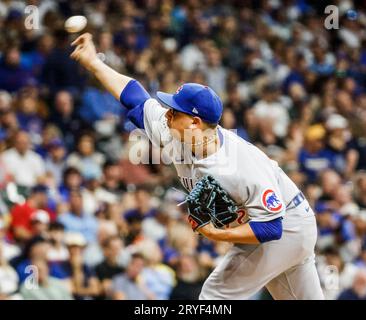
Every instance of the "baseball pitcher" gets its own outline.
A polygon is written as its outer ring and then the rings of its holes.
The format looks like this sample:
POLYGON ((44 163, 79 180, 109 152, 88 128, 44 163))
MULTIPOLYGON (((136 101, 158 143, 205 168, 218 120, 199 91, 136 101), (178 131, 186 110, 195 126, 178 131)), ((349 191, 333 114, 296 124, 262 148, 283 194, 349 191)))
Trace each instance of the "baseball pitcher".
POLYGON ((168 150, 183 186, 189 191, 186 201, 189 209, 189 220, 194 231, 212 240, 229 242, 234 244, 220 263, 205 281, 199 299, 247 299, 264 287, 268 289, 274 299, 324 299, 315 265, 314 251, 317 235, 315 216, 303 194, 275 162, 270 159, 258 148, 218 125, 223 109, 221 100, 213 90, 206 86, 193 83, 187 83, 178 88, 175 94, 157 92, 158 100, 152 98, 137 80, 118 73, 98 59, 91 35, 87 33, 77 38, 72 44, 76 47, 71 56, 92 73, 128 110, 128 118, 138 127, 144 130, 154 145, 168 150))

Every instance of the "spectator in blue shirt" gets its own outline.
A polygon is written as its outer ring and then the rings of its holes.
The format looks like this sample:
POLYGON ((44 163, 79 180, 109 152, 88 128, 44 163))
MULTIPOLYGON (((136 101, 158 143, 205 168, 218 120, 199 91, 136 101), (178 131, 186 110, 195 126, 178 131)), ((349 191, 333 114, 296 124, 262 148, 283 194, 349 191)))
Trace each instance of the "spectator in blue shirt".
POLYGON ((299 154, 298 159, 300 166, 301 171, 304 173, 310 183, 315 181, 318 177, 319 173, 326 169, 334 167, 334 154, 330 151, 325 149, 324 140, 326 132, 322 125, 317 124, 310 127, 307 131, 305 135, 305 145, 301 150, 299 154))
POLYGON ((13 92, 17 91, 21 88, 28 84, 32 80, 32 76, 30 72, 20 65, 20 52, 18 46, 11 46, 5 51, 3 56, 0 60, 0 89, 5 89, 6 91, 13 92))
POLYGON ((95 242, 97 237, 98 224, 97 219, 93 216, 86 215, 83 211, 82 198, 80 191, 73 190, 70 194, 69 203, 70 201, 70 212, 62 214, 59 218, 59 222, 60 222, 64 225, 67 232, 77 232, 82 234, 88 242, 95 242))

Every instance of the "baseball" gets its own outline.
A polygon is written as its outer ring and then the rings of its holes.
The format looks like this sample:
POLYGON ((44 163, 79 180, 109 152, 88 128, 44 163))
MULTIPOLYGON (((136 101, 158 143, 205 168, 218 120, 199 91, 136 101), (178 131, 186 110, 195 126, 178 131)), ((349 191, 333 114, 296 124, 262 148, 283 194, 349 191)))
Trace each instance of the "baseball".
POLYGON ((84 16, 79 15, 77 16, 73 16, 67 19, 64 26, 66 31, 70 33, 76 33, 81 31, 86 27, 87 23, 87 18, 84 16))

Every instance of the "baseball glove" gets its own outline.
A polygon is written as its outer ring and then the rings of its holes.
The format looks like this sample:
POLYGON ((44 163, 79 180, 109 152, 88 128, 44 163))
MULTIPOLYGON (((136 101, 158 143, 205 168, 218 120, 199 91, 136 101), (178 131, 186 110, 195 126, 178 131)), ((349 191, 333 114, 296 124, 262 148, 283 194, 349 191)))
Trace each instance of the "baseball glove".
POLYGON ((212 176, 205 176, 197 182, 193 189, 187 196, 186 201, 188 205, 189 215, 188 219, 191 224, 194 231, 202 227, 212 221, 216 228, 220 228, 236 220, 238 215, 237 213, 238 207, 235 202, 230 196, 219 184, 212 176))

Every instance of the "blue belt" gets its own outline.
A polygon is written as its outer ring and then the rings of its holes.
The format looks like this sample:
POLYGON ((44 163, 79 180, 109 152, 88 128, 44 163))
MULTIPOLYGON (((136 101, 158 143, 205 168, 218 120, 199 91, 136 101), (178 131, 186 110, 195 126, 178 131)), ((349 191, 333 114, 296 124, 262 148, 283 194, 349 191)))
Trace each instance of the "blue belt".
POLYGON ((289 209, 290 205, 294 205, 293 208, 294 208, 301 204, 305 199, 305 198, 304 194, 300 191, 286 206, 287 209, 288 207, 289 209))

